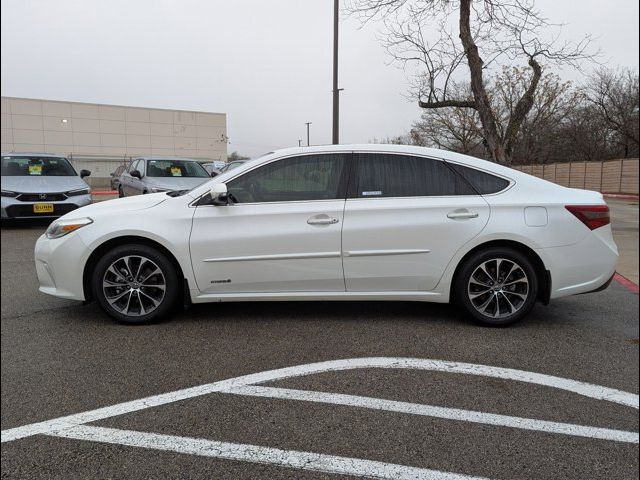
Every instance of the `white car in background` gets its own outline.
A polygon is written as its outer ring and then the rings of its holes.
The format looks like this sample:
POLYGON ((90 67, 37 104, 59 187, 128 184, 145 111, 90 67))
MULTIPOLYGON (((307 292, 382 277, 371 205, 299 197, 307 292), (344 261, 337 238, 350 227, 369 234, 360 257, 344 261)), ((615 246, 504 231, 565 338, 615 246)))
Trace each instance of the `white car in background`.
POLYGON ((594 291, 606 287, 614 275, 618 255, 611 231, 608 209, 600 193, 563 187, 496 164, 455 153, 418 147, 386 145, 342 145, 280 150, 246 163, 188 192, 160 193, 104 202, 77 210, 53 223, 35 246, 35 263, 42 293, 82 301, 96 300, 108 314, 123 322, 138 323, 154 320, 167 313, 179 301, 198 303, 230 301, 301 300, 405 300, 431 302, 454 302, 477 321, 491 325, 507 325, 524 317, 538 300, 546 303, 555 298, 594 291))
POLYGON ((87 170, 82 170, 78 173, 67 159, 60 155, 41 153, 1 153, 1 182, 2 186, 1 203, 1 220, 6 220, 22 218, 52 218, 59 217, 76 209, 91 204, 91 191, 89 186, 83 179, 92 173, 87 170))

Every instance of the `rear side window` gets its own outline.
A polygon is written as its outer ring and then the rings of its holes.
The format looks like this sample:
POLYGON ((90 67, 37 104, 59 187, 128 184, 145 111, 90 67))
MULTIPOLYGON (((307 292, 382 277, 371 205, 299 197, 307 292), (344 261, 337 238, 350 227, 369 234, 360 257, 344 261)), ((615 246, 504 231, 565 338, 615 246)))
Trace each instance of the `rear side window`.
POLYGON ((471 168, 451 163, 447 164, 472 185, 471 186, 480 194, 490 194, 499 192, 505 189, 509 184, 508 180, 471 168))
POLYGON ((443 162, 439 160, 413 156, 376 153, 361 153, 356 155, 358 168, 358 172, 355 189, 355 196, 360 198, 381 197, 445 196, 460 195, 477 195, 466 182, 443 162))
POLYGON ((344 198, 343 171, 346 163, 344 154, 319 154, 286 158, 259 167, 244 174, 228 183, 228 190, 238 203, 306 201, 344 198))

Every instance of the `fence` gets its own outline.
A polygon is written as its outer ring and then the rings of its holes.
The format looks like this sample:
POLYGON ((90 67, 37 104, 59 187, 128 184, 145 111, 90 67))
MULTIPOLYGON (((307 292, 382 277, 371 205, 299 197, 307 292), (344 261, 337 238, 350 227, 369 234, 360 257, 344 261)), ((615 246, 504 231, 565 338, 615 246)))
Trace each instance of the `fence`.
POLYGON ((568 187, 599 191, 605 193, 639 194, 639 159, 635 159, 624 159, 604 161, 590 161, 546 164, 547 165, 536 165, 514 166, 513 168, 540 178, 568 187))

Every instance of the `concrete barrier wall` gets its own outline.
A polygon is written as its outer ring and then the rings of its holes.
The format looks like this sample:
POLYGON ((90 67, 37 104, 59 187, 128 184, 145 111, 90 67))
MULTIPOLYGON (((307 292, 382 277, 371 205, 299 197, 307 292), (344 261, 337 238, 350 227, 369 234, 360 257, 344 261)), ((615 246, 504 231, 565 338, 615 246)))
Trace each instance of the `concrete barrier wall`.
POLYGON ((599 191, 605 193, 639 194, 639 159, 619 159, 619 160, 555 163, 543 165, 534 165, 514 166, 513 168, 546 180, 568 187, 599 191))

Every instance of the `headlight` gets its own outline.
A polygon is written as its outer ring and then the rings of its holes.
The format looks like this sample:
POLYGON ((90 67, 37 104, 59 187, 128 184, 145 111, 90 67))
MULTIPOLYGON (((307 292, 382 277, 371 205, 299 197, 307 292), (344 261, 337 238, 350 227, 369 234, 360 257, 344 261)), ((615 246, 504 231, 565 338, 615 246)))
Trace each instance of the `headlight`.
POLYGON ((87 195, 91 192, 90 188, 80 188, 82 189, 78 189, 66 192, 66 196, 71 197, 69 196, 87 195))
POLYGON ((61 220, 55 221, 49 226, 45 233, 46 237, 50 239, 56 239, 64 236, 89 224, 93 223, 93 219, 86 217, 85 218, 65 220, 61 220))
POLYGON ((151 187, 150 189, 152 193, 166 192, 170 191, 170 189, 155 187, 151 187))
POLYGON ((2 189, 1 192, 1 196, 4 197, 14 197, 18 196, 19 193, 2 189))

